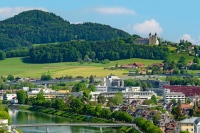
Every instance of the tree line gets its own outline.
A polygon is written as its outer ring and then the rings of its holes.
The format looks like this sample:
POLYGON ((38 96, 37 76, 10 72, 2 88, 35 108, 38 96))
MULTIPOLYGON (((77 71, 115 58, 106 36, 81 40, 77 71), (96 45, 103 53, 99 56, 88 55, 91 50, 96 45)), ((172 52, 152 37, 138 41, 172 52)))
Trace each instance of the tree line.
POLYGON ((98 62, 105 59, 112 60, 124 59, 133 58, 157 59, 165 59, 167 55, 168 57, 169 51, 170 50, 166 47, 143 45, 138 45, 126 43, 122 40, 117 40, 113 41, 74 41, 62 43, 55 45, 49 45, 34 47, 30 49, 30 60, 35 63, 40 63, 61 62, 72 62, 85 60, 83 61, 87 62, 98 62))

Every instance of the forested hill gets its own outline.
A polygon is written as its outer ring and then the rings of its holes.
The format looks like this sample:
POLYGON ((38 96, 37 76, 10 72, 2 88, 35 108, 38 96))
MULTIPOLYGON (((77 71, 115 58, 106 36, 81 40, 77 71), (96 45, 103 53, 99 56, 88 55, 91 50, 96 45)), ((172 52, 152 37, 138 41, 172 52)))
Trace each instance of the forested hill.
POLYGON ((161 46, 141 45, 136 45, 132 43, 130 44, 122 40, 116 40, 114 41, 74 41, 57 44, 39 45, 41 46, 32 47, 29 52, 30 58, 33 63, 40 63, 61 62, 68 62, 77 61, 82 62, 83 60, 86 61, 90 62, 91 61, 96 62, 101 61, 105 59, 114 60, 133 58, 157 59, 164 59, 168 56, 170 52, 168 48, 166 47, 161 46))
POLYGON ((110 40, 120 38, 129 38, 131 35, 121 30, 113 28, 107 25, 100 24, 94 23, 72 24, 60 17, 52 13, 42 11, 38 10, 33 10, 29 11, 23 12, 11 18, 1 21, 0 22, 0 49, 12 49, 18 47, 30 46, 33 44, 44 43, 63 42, 73 40, 85 40, 92 41, 105 40, 103 41, 110 40))

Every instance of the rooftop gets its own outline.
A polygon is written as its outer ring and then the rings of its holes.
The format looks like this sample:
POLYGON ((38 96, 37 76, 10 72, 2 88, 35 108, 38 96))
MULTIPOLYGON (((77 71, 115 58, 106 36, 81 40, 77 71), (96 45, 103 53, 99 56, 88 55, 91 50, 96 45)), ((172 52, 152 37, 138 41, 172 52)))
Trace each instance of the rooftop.
POLYGON ((181 121, 180 120, 180 124, 188 123, 186 124, 190 123, 189 124, 191 123, 192 125, 194 122, 198 117, 193 117, 185 119, 181 121))

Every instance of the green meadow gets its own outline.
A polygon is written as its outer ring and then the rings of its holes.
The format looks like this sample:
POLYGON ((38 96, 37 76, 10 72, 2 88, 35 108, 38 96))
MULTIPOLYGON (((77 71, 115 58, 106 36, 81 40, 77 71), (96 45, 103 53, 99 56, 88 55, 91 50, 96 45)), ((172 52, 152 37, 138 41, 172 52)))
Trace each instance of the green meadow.
POLYGON ((4 60, 0 61, 0 76, 6 76, 10 74, 15 76, 16 77, 27 77, 40 78, 42 74, 49 74, 53 77, 59 77, 63 76, 70 75, 74 77, 76 76, 80 76, 89 77, 90 75, 94 75, 97 77, 103 77, 112 73, 113 74, 120 76, 128 72, 128 70, 122 69, 113 70, 103 69, 113 67, 118 63, 118 67, 119 66, 123 64, 128 64, 136 62, 140 62, 146 65, 147 66, 153 63, 160 63, 163 61, 161 60, 152 60, 146 59, 134 58, 121 60, 109 61, 111 62, 107 64, 95 63, 87 63, 81 64, 77 62, 70 62, 52 63, 38 64, 30 63, 29 59, 28 57, 25 57, 21 58, 8 58, 4 60))

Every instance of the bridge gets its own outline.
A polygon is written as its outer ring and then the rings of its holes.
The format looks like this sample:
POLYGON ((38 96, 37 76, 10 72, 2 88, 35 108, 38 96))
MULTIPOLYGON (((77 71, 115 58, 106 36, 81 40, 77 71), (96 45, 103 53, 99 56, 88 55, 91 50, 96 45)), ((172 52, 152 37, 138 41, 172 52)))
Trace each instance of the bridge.
POLYGON ((102 133, 102 127, 120 127, 122 126, 135 127, 135 124, 125 123, 43 123, 39 124, 20 124, 12 125, 11 128, 13 133, 16 133, 15 129, 17 128, 24 127, 37 127, 35 128, 42 127, 46 127, 46 133, 49 133, 49 131, 48 127, 55 126, 65 126, 84 127, 84 126, 87 127, 99 127, 100 129, 100 133, 102 133))

